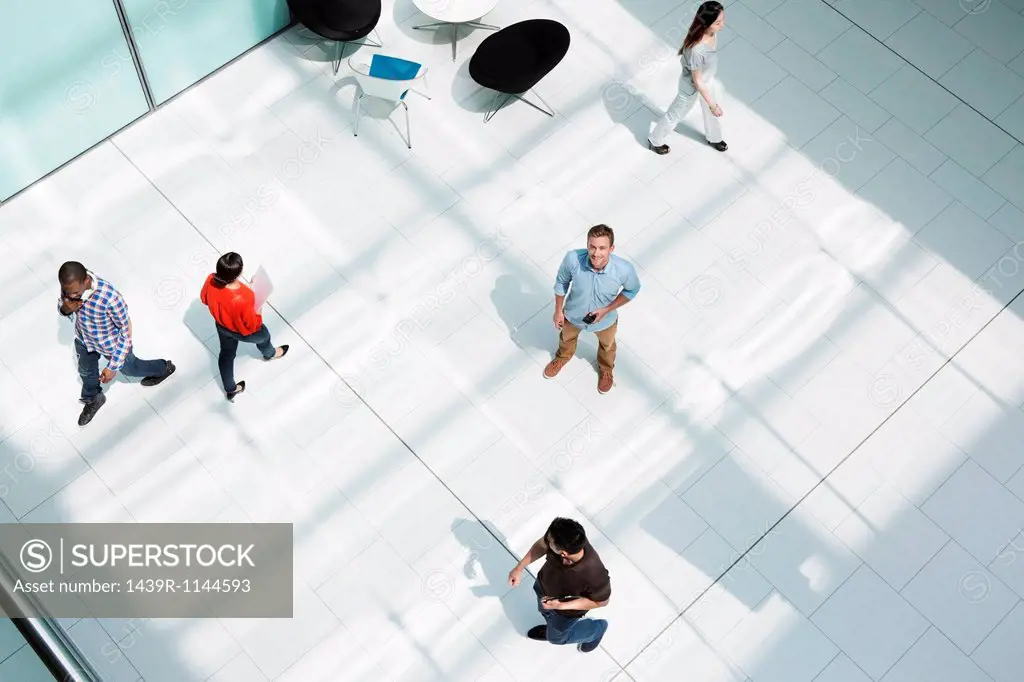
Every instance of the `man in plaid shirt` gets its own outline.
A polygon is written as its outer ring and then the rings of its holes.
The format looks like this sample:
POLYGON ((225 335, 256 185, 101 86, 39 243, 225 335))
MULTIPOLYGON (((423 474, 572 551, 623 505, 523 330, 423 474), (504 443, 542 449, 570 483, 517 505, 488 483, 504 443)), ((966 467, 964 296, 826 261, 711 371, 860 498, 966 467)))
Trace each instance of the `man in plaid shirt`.
POLYGON ((127 307, 121 294, 106 281, 95 276, 79 262, 70 261, 64 263, 59 270, 58 277, 62 290, 57 309, 62 316, 73 317, 76 335, 75 345, 82 384, 81 400, 85 405, 77 423, 81 426, 87 425, 106 401, 99 384, 112 382, 118 372, 130 377, 142 377, 141 385, 152 386, 160 383, 175 371, 174 363, 166 360, 140 360, 132 353, 132 329, 127 307), (107 361, 106 367, 100 373, 99 360, 101 354, 107 361))

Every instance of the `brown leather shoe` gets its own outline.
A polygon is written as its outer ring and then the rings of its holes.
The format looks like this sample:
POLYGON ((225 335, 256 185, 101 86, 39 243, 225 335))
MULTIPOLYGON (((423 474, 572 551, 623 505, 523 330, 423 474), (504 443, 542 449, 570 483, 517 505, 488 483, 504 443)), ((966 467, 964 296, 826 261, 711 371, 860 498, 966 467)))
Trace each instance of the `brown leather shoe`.
POLYGON ((568 360, 556 357, 551 360, 545 368, 543 372, 545 378, 550 379, 554 378, 568 362, 568 360))
POLYGON ((613 375, 611 371, 602 370, 599 374, 598 390, 602 395, 610 391, 613 385, 613 375))

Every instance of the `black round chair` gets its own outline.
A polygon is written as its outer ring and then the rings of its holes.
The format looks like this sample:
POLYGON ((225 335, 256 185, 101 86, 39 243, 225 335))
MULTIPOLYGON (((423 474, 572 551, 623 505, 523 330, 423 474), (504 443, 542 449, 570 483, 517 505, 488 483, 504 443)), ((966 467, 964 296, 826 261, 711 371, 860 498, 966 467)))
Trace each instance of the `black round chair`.
POLYGON ((347 44, 365 45, 373 47, 383 47, 382 43, 370 40, 355 42, 367 37, 375 28, 381 16, 381 0, 288 0, 289 7, 294 17, 303 25, 320 36, 337 43, 338 51, 334 61, 334 75, 338 72, 347 44))
MULTIPOLYGON (((566 55, 570 44, 569 30, 559 22, 547 19, 531 19, 511 25, 486 38, 477 49, 469 63, 469 73, 473 80, 480 85, 495 90, 496 94, 485 117, 485 122, 489 121, 502 106, 514 97, 550 116, 554 115, 553 111, 544 109, 523 97, 524 93, 532 90, 566 55)), ((535 96, 547 106, 543 99, 534 91, 535 96)))

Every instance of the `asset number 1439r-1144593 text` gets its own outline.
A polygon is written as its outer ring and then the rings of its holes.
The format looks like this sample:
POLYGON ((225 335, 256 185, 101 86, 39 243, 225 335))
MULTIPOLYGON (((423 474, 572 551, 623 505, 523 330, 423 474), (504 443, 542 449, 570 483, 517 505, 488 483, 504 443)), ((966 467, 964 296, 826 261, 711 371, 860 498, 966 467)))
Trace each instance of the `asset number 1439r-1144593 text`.
POLYGON ((150 578, 127 581, 127 592, 156 593, 162 592, 171 593, 181 592, 182 593, 237 592, 248 593, 251 588, 250 579, 193 579, 189 580, 157 579, 150 578))

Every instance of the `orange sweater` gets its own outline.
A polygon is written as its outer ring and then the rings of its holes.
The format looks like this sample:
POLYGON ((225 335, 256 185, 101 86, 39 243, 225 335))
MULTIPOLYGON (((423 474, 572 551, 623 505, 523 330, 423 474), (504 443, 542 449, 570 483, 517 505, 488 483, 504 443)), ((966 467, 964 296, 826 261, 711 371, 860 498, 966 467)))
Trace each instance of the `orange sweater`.
POLYGON ((262 316, 255 311, 255 297, 253 291, 248 287, 240 282, 241 286, 237 289, 219 288, 212 283, 214 275, 210 274, 207 279, 201 291, 200 297, 203 304, 207 305, 216 322, 227 329, 243 335, 248 335, 254 333, 260 329, 263 323, 262 316))

